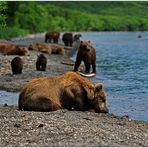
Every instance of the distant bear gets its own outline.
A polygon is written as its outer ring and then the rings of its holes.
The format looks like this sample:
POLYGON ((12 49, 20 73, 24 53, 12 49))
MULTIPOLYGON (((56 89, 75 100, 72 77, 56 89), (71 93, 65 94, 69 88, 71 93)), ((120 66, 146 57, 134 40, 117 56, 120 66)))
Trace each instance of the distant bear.
POLYGON ((53 40, 53 43, 58 43, 59 37, 60 37, 60 33, 56 32, 47 32, 45 35, 45 42, 47 43, 48 40, 50 44, 53 40))
POLYGON ((51 45, 52 50, 52 54, 56 54, 65 55, 65 52, 64 47, 56 45, 51 45))
POLYGON ((28 49, 31 50, 38 51, 49 54, 50 55, 52 51, 51 46, 45 45, 47 44, 36 43, 35 44, 31 44, 28 49))
POLYGON ((17 74, 21 74, 22 72, 23 66, 23 62, 21 58, 19 57, 15 57, 11 62, 11 67, 13 75, 17 74))
POLYGON ((74 37, 74 41, 80 40, 80 36, 81 37, 83 36, 80 34, 75 34, 74 37))
POLYGON ((16 45, 16 48, 14 44, 13 46, 14 48, 12 50, 8 50, 6 54, 9 55, 17 55, 24 56, 29 55, 29 52, 27 48, 25 47, 17 47, 16 45))
POLYGON ((73 40, 73 34, 71 33, 64 33, 62 37, 63 43, 64 41, 65 46, 71 46, 72 48, 73 40))
POLYGON ((80 44, 80 46, 77 54, 75 63, 74 67, 74 71, 78 71, 78 69, 81 63, 81 61, 83 61, 85 66, 85 72, 88 73, 90 72, 91 65, 92 67, 92 72, 95 73, 96 73, 96 54, 95 49, 91 46, 90 41, 81 41, 80 44))
POLYGON ((20 93, 19 98, 18 104, 19 110, 36 111, 54 111, 60 109, 64 109, 82 111, 90 111, 100 113, 108 113, 108 110, 106 106, 106 95, 103 89, 103 84, 99 83, 95 84, 84 78, 74 72, 69 72, 64 75, 52 77, 44 77, 35 79, 26 84, 22 89, 20 93))
POLYGON ((46 71, 47 59, 43 54, 39 54, 41 55, 38 55, 36 63, 36 70, 39 71, 46 71))
POLYGON ((4 42, 0 42, 0 52, 5 54, 6 55, 21 55, 19 56, 29 55, 29 52, 27 48, 25 47, 20 47, 16 45, 14 45, 4 42))
POLYGON ((33 50, 38 51, 49 54, 49 55, 52 54, 57 54, 64 55, 65 53, 65 51, 63 47, 59 45, 51 45, 40 43, 34 43, 36 44, 32 44, 29 46, 29 50, 33 50))

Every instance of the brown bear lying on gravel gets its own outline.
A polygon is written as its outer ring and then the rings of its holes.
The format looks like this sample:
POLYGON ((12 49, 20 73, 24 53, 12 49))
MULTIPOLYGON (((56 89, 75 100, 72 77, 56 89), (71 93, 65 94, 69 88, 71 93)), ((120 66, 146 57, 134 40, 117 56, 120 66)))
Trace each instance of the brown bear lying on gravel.
POLYGON ((18 55, 22 56, 29 55, 29 52, 27 48, 25 47, 18 47, 17 45, 13 45, 5 42, 0 42, 0 52, 3 53, 5 54, 3 55, 18 55))
POLYGON ((51 45, 40 43, 34 43, 36 44, 32 44, 29 46, 29 50, 33 50, 38 51, 49 54, 49 55, 52 54, 59 54, 64 55, 65 53, 65 51, 63 47, 61 46, 55 45, 51 45))
POLYGON ((23 66, 23 62, 21 58, 19 57, 15 57, 11 62, 11 67, 13 75, 16 74, 21 74, 22 72, 23 66))
POLYGON ((100 113, 108 113, 108 110, 106 106, 106 97, 105 93, 103 89, 103 85, 99 83, 100 84, 95 84, 82 77, 74 72, 69 72, 64 75, 53 77, 44 77, 35 79, 28 83, 23 87, 19 96, 19 99, 18 104, 19 110, 36 111, 54 111, 60 109, 64 109, 82 111, 90 111, 100 113))

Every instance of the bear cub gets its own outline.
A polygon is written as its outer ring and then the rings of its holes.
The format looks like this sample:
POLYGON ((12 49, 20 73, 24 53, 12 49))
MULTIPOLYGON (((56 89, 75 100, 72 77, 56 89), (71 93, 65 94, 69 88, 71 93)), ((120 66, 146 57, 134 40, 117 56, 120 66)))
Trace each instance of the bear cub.
POLYGON ((41 54, 39 55, 38 55, 36 63, 36 70, 39 71, 46 71, 47 59, 44 55, 45 54, 41 54))
POLYGON ((23 62, 21 58, 19 57, 14 57, 16 58, 12 59, 11 63, 11 67, 13 75, 17 74, 21 74, 22 72, 23 66, 23 62))

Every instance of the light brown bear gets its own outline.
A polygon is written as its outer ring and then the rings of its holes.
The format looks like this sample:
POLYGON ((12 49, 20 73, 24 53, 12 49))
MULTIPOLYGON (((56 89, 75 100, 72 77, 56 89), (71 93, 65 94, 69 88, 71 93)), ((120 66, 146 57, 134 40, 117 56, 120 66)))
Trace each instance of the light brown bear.
POLYGON ((20 47, 16 45, 11 44, 4 42, 0 42, 0 52, 4 54, 5 55, 17 55, 24 56, 29 55, 29 52, 27 48, 25 47, 20 47))
POLYGON ((65 52, 64 47, 56 45, 50 45, 52 49, 52 54, 56 54, 65 55, 65 52))
POLYGON ((64 55, 65 53, 65 51, 63 47, 62 46, 52 45, 45 44, 41 43, 34 43, 36 44, 32 44, 29 46, 29 50, 33 50, 38 51, 49 54, 49 55, 52 54, 57 54, 64 55))
POLYGON ((106 106, 106 95, 103 89, 103 85, 101 83, 95 84, 86 79, 79 75, 74 72, 69 72, 64 75, 52 77, 44 77, 35 79, 25 85, 20 92, 18 104, 19 110, 36 111, 53 111, 61 109, 75 110, 80 111, 90 111, 100 113, 108 113, 108 110, 106 106))
POLYGON ((28 49, 31 50, 38 51, 44 53, 46 53, 50 55, 52 51, 51 47, 46 45, 47 44, 36 43, 35 44, 31 44, 28 49))

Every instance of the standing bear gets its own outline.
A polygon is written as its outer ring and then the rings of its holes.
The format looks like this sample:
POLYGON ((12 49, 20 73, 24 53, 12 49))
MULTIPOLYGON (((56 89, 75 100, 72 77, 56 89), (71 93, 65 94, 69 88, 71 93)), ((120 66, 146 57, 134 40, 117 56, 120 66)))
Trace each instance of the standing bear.
POLYGON ((90 69, 92 65, 92 73, 96 73, 96 52, 95 50, 91 45, 90 41, 81 41, 80 44, 79 50, 78 50, 75 63, 74 67, 74 71, 78 71, 78 69, 82 61, 84 62, 85 68, 85 73, 90 73, 90 69))
POLYGON ((74 38, 73 40, 73 34, 71 33, 64 33, 62 37, 62 41, 64 42, 65 46, 71 46, 72 47, 73 42, 74 38))
POLYGON ((106 106, 106 95, 103 89, 103 84, 100 83, 96 84, 93 83, 74 72, 69 72, 64 75, 57 76, 53 77, 45 77, 34 79, 25 85, 20 92, 18 104, 19 110, 36 111, 54 111, 60 109, 64 109, 82 111, 88 111, 100 113, 108 113, 108 110, 106 106))
POLYGON ((51 42, 55 43, 59 43, 58 42, 60 35, 60 33, 56 32, 47 32, 45 35, 45 40, 46 44, 47 42, 51 43, 51 42))
POLYGON ((23 66, 23 62, 21 58, 19 57, 15 57, 11 62, 11 67, 13 75, 17 74, 21 74, 22 72, 23 66))
POLYGON ((41 54, 39 55, 38 55, 36 63, 36 70, 39 71, 46 71, 47 59, 44 55, 45 54, 41 54))

